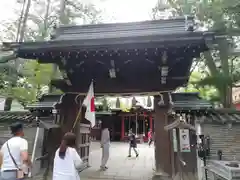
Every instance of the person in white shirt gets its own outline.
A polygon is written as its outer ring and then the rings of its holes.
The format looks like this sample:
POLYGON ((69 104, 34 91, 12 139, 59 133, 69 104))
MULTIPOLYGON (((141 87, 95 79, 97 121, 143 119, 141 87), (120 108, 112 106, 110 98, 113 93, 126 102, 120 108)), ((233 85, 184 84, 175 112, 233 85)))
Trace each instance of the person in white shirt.
POLYGON ((110 134, 108 128, 107 129, 106 124, 103 123, 102 126, 101 142, 102 154, 102 159, 100 168, 101 170, 105 170, 108 169, 106 165, 109 158, 110 144, 110 134))
POLYGON ((76 138, 75 134, 69 132, 65 134, 63 138, 60 146, 57 150, 55 154, 54 160, 53 175, 53 179, 51 180, 80 180, 79 172, 78 171, 81 167, 83 163, 80 157, 75 148, 76 146, 76 138))
MULTIPOLYGON (((20 123, 15 123, 10 126, 11 132, 13 135, 12 139, 11 137, 7 142, 5 142, 1 148, 0 155, 1 176, 2 180, 15 180, 19 179, 18 175, 17 175, 21 170, 22 175, 26 174, 28 173, 28 169, 31 165, 31 161, 29 156, 28 155, 28 144, 27 140, 23 138, 24 134, 23 129, 23 125, 20 123)), ((24 180, 24 177, 19 178, 24 180)))

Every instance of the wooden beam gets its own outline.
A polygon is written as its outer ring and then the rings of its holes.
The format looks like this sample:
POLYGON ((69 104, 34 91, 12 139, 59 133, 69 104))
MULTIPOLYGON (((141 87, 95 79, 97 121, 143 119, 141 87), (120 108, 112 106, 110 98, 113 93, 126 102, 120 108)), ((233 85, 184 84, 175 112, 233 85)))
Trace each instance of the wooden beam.
POLYGON ((154 107, 155 111, 154 124, 154 128, 155 136, 154 134, 155 144, 155 163, 156 173, 153 179, 159 179, 163 178, 163 176, 167 177, 171 176, 172 171, 171 160, 171 148, 170 133, 164 130, 164 128, 168 123, 168 113, 169 100, 166 93, 163 94, 164 104, 160 106, 159 105, 159 101, 161 100, 160 96, 154 96, 154 107))
MULTIPOLYGON (((144 91, 147 94, 153 94, 152 92, 170 92, 186 83, 188 81, 186 80, 170 80, 165 84, 161 84, 160 78, 159 80, 158 77, 154 77, 156 78, 148 79, 149 78, 142 79, 138 79, 128 80, 130 79, 119 80, 118 78, 114 79, 98 79, 94 83, 94 90, 97 96, 98 95, 107 95, 105 94, 111 95, 116 94, 114 95, 135 94, 145 94, 144 91)), ((61 89, 64 92, 78 92, 81 94, 85 94, 88 90, 89 85, 91 81, 90 79, 78 78, 78 83, 76 80, 75 82, 71 81, 73 85, 74 86, 68 86, 67 84, 60 81, 52 81, 53 85, 57 88, 61 89)))

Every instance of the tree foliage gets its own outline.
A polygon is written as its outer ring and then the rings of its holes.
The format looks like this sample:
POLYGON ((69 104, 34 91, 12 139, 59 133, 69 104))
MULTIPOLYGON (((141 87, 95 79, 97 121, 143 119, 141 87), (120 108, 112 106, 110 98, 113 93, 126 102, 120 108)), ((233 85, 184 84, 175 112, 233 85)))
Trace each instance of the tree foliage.
MULTIPOLYGON (((54 27, 60 24, 68 24, 97 23, 101 20, 100 13, 102 13, 91 4, 84 4, 79 0, 75 1, 71 0, 59 0, 55 1, 51 0, 25 0, 16 2, 18 9, 15 13, 19 15, 15 20, 10 21, 6 20, 6 22, 2 23, 0 42, 3 41, 41 41, 50 39, 54 27)), ((42 94, 52 90, 52 87, 49 88, 51 79, 60 78, 61 74, 56 66, 49 64, 40 64, 36 61, 17 59, 13 62, 9 61, 15 59, 15 55, 11 54, 7 56, 0 56, 0 70, 2 69, 5 71, 0 71, 0 94, 17 99, 22 105, 34 102, 42 94)))
POLYGON ((200 73, 200 72, 195 71, 191 74, 188 85, 185 87, 180 88, 176 91, 181 92, 198 92, 201 97, 205 99, 213 102, 217 102, 220 101, 218 91, 214 88, 210 86, 204 85, 205 86, 199 85, 199 82, 203 79, 205 79, 205 74, 200 73))
POLYGON ((240 79, 240 71, 239 73, 240 62, 238 57, 236 58, 237 55, 233 53, 233 50, 236 46, 236 42, 237 38, 235 36, 239 34, 239 12, 237 16, 237 10, 230 7, 232 7, 239 3, 237 0, 233 0, 227 1, 219 0, 211 1, 205 0, 201 1, 185 0, 168 0, 168 5, 162 6, 160 2, 153 9, 154 18, 158 18, 159 12, 163 11, 168 11, 171 17, 176 16, 191 15, 195 17, 197 24, 197 28, 202 29, 207 29, 216 33, 216 39, 217 45, 210 51, 204 53, 203 55, 204 59, 203 64, 205 68, 197 68, 200 72, 205 74, 205 77, 194 83, 199 87, 212 87, 216 89, 218 93, 219 97, 220 103, 227 107, 231 106, 232 102, 231 97, 231 90, 240 79))

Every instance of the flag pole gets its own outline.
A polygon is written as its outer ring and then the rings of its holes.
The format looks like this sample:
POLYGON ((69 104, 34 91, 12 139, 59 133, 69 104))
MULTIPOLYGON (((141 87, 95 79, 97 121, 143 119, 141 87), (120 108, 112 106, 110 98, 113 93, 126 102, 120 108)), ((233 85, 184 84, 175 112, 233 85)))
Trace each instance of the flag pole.
MULTIPOLYGON (((73 131, 73 130, 75 127, 79 119, 81 123, 81 117, 83 104, 82 102, 76 118, 74 122, 73 126, 71 130, 72 133, 73 131)), ((78 102, 76 100, 79 95, 80 97, 80 95, 79 93, 77 97, 76 95, 75 101, 78 102)), ((93 80, 92 78, 90 85, 90 87, 93 82, 93 80)))
MULTIPOLYGON (((34 164, 34 161, 36 152, 37 144, 39 136, 39 129, 40 131, 39 122, 40 124, 38 116, 36 116, 37 130, 36 131, 34 143, 33 148, 31 160, 32 164, 34 164)), ((31 177, 32 176, 32 172, 30 171, 28 175, 28 177, 31 177)))
POLYGON ((83 106, 82 103, 79 109, 78 113, 73 125, 71 132, 72 132, 76 125, 79 119, 80 119, 81 122, 82 106, 83 108, 83 106))

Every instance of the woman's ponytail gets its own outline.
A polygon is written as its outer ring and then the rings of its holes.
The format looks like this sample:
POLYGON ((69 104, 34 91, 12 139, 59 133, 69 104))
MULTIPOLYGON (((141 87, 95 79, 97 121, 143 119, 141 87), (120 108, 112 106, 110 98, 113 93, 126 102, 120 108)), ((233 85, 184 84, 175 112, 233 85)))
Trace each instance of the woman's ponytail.
POLYGON ((76 144, 76 135, 70 132, 69 132, 64 135, 59 148, 59 157, 62 159, 64 159, 68 147, 74 147, 76 144))
POLYGON ((67 145, 66 140, 63 139, 61 142, 61 144, 59 150, 59 156, 61 159, 65 159, 64 158, 66 154, 67 145))

